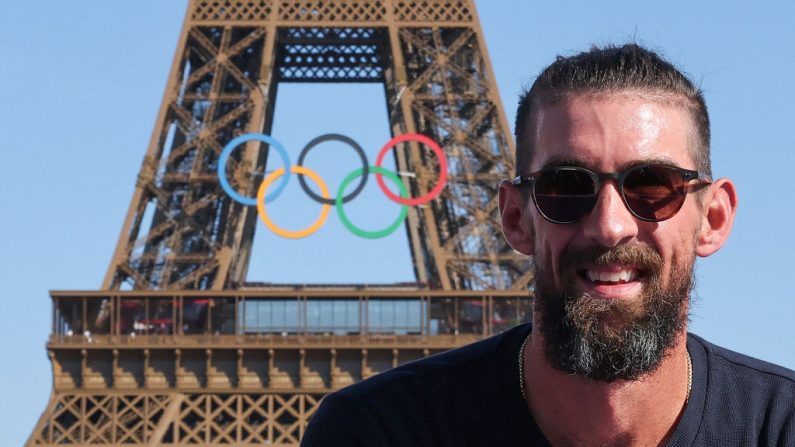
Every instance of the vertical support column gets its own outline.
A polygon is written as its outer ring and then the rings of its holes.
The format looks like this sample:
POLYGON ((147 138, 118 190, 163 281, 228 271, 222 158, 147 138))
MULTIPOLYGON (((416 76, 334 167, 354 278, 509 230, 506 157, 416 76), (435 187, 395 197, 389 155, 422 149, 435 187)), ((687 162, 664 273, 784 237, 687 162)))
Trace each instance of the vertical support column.
MULTIPOLYGON (((252 92, 251 99, 254 105, 247 131, 249 133, 258 133, 271 134, 273 115, 278 85, 275 81, 275 52, 277 37, 277 29, 275 21, 269 21, 265 28, 265 40, 258 77, 257 90, 252 92)), ((257 222, 256 213, 252 213, 251 217, 239 223, 232 233, 232 247, 221 254, 221 266, 219 274, 214 283, 213 288, 219 290, 225 287, 225 282, 231 284, 238 284, 245 281, 257 222)), ((260 142, 252 141, 244 144, 243 162, 249 166, 261 167, 263 172, 270 154, 270 151, 264 153, 259 150, 260 142)), ((273 9, 278 8, 278 3, 273 3, 273 9)))
MULTIPOLYGON (((440 259, 441 252, 434 216, 429 206, 419 207, 411 207, 408 214, 408 228, 416 276, 419 282, 426 283, 432 287, 448 290, 452 288, 448 272, 439 266, 444 266, 444 259, 440 259), (428 265, 429 259, 433 265, 428 265)), ((387 16, 392 63, 392 85, 386 90, 394 94, 387 98, 393 134, 400 133, 414 133, 418 131, 411 108, 411 103, 413 95, 408 86, 409 81, 407 77, 400 45, 399 28, 398 23, 395 19, 393 8, 389 6, 387 16)), ((399 171, 407 171, 412 168, 417 169, 423 165, 417 143, 409 143, 414 150, 401 151, 396 149, 396 163, 399 171)), ((422 178, 419 187, 421 194, 431 190, 422 178)))
POLYGON ((162 148, 157 143, 161 139, 167 114, 178 83, 181 66, 180 62, 183 58, 190 26, 190 12, 194 6, 191 0, 188 5, 177 45, 177 50, 173 58, 170 72, 162 101, 155 124, 155 128, 151 134, 147 152, 135 188, 110 264, 102 284, 102 289, 106 290, 120 287, 116 278, 119 268, 128 261, 128 248, 134 243, 136 234, 132 231, 136 215, 141 211, 141 203, 145 201, 145 195, 146 184, 143 180, 154 176, 155 169, 150 160, 159 160, 162 148))

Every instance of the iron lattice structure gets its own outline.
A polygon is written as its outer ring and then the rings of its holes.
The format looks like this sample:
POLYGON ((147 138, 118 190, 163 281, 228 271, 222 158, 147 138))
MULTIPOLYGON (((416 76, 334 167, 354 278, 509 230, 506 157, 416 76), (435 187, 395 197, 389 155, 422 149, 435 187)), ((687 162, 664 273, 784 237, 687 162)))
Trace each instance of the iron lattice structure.
MULTIPOLYGON (((191 0, 157 121, 122 231, 100 292, 53 292, 53 326, 48 351, 53 366, 54 392, 29 441, 29 445, 79 444, 84 445, 298 445, 305 425, 325 394, 394 366, 483 338, 529 318, 532 270, 527 259, 511 250, 501 236, 497 203, 497 184, 513 172, 513 146, 472 0, 191 0), (216 171, 221 149, 234 137, 247 133, 270 133, 278 84, 286 82, 366 82, 383 84, 392 134, 420 133, 439 143, 449 160, 447 188, 427 206, 410 208, 406 226, 417 281, 416 285, 253 288, 245 282, 257 218, 256 210, 233 201, 221 188, 216 171)), ((440 167, 434 155, 409 142, 394 150, 398 171, 416 173, 402 179, 413 196, 427 194, 440 167)), ((252 172, 264 172, 270 154, 257 143, 248 143, 232 155, 226 171, 235 190, 254 196, 259 180, 252 172)))

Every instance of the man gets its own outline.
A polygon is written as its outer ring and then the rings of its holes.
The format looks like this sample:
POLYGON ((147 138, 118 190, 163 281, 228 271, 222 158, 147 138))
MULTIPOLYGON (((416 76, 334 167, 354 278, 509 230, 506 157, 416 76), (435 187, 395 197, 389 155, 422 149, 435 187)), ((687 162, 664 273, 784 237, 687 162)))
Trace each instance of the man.
POLYGON ((558 58, 521 98, 516 120, 517 159, 515 180, 500 184, 500 206, 504 235, 514 249, 534 258, 536 284, 533 321, 481 342, 397 368, 328 396, 309 426, 303 443, 308 446, 453 445, 493 446, 756 445, 795 445, 795 372, 723 349, 687 332, 687 317, 695 257, 713 255, 729 237, 737 205, 736 189, 730 179, 712 179, 709 156, 709 121, 703 96, 684 75, 653 52, 632 44, 619 47, 596 48, 569 58, 558 58))

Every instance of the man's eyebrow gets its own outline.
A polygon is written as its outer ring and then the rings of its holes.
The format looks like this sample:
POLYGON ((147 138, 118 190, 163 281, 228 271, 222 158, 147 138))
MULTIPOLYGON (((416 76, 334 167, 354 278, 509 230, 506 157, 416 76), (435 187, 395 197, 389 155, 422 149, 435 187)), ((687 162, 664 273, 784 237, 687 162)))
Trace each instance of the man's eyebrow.
POLYGON ((643 159, 635 160, 626 164, 627 165, 622 166, 622 170, 635 166, 646 164, 653 164, 664 165, 674 167, 681 167, 677 162, 670 158, 665 156, 651 156, 643 159))
MULTIPOLYGON (((593 170, 594 164, 591 157, 580 159, 569 156, 553 156, 542 165, 541 169, 544 169, 555 166, 571 166, 582 167, 593 170)), ((657 164, 676 167, 681 167, 677 162, 670 158, 665 156, 651 156, 640 159, 633 160, 621 165, 619 171, 621 171, 636 166, 646 164, 657 164)))
POLYGON ((542 165, 542 169, 554 166, 566 166, 589 167, 590 164, 588 160, 584 159, 579 159, 573 158, 569 156, 554 156, 549 159, 542 165))

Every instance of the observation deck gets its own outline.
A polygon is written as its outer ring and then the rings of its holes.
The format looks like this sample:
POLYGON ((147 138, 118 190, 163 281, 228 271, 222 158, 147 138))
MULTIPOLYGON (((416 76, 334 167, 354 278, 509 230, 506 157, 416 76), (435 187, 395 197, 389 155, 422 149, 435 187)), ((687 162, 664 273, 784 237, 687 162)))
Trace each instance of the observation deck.
POLYGON ((516 291, 444 291, 395 288, 346 288, 317 290, 287 287, 266 289, 211 291, 53 291, 52 334, 47 345, 54 369, 54 390, 147 389, 191 391, 224 389, 291 392, 312 390, 327 392, 366 378, 397 365, 470 343, 500 332, 531 318, 531 298, 516 291))

